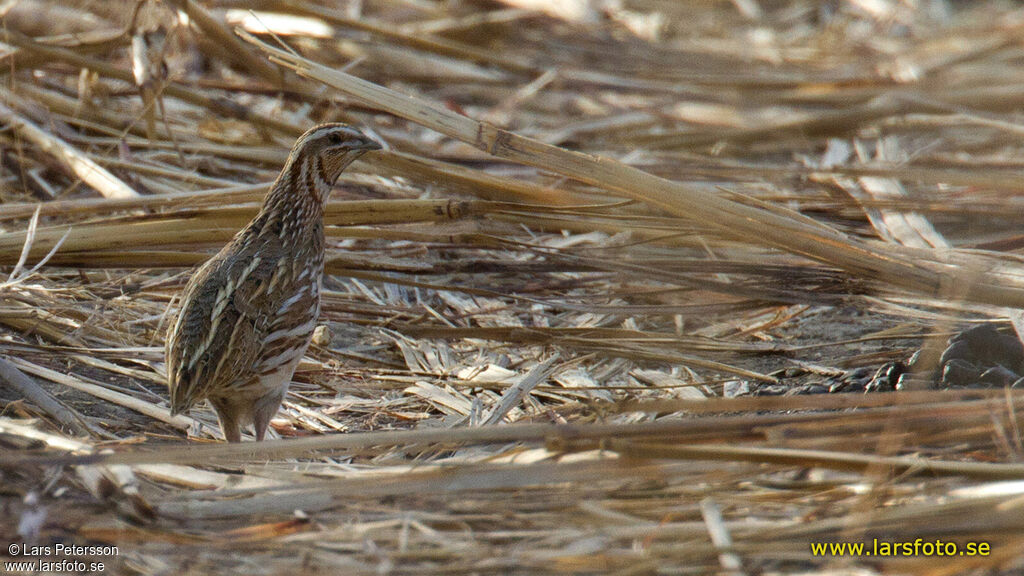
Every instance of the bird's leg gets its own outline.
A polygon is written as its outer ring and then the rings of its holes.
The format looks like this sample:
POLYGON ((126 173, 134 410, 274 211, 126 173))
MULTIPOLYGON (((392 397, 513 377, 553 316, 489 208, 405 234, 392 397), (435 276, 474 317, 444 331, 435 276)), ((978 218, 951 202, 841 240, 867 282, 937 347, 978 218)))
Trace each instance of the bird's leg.
POLYGON ((237 443, 241 441, 241 437, 238 407, 230 403, 230 401, 209 399, 217 414, 221 429, 227 441, 233 443, 237 443))
POLYGON ((256 440, 261 441, 263 440, 270 421, 277 412, 282 402, 287 386, 283 388, 273 391, 256 400, 253 413, 253 421, 255 430, 256 440))

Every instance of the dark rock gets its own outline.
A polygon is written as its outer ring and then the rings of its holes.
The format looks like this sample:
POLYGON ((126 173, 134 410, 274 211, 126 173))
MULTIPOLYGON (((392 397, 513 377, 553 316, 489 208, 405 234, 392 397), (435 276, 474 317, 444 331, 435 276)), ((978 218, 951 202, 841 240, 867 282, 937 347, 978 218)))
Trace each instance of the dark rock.
POLYGON ((940 359, 940 365, 945 367, 950 361, 957 360, 967 361, 974 358, 969 345, 966 341, 958 340, 949 345, 943 353, 940 359))
POLYGON ((789 367, 777 370, 770 373, 771 376, 778 378, 794 378, 808 374, 808 372, 805 368, 799 367, 789 367))
POLYGON ((949 343, 951 344, 958 341, 982 341, 988 338, 993 334, 998 334, 998 330, 990 323, 983 323, 964 330, 955 335, 950 338, 949 343))
POLYGON ((857 381, 842 380, 832 383, 829 387, 829 393, 853 393, 864 392, 867 390, 867 386, 870 380, 866 382, 862 381, 857 381))
POLYGON ((892 391, 896 389, 896 384, 900 376, 906 371, 906 366, 901 362, 897 361, 887 363, 880 367, 866 387, 866 392, 892 391))
POLYGON ((865 383, 870 380, 873 373, 870 367, 861 367, 848 372, 842 377, 845 379, 852 382, 857 381, 861 381, 865 383))
POLYGON ((790 390, 790 387, 785 385, 767 384, 761 385, 759 384, 756 389, 752 391, 751 395, 756 396, 779 396, 787 394, 790 390))
POLYGON ((993 323, 985 323, 963 331, 952 338, 947 353, 958 343, 963 342, 968 346, 970 357, 975 363, 984 365, 999 364, 1007 368, 1014 370, 1018 369, 1024 361, 1024 346, 1015 334, 1000 332, 993 323))
POLYGON ((825 383, 830 393, 837 393, 864 392, 867 385, 872 379, 874 372, 870 367, 862 367, 848 371, 843 376, 831 378, 825 383))
POLYGON ((1000 334, 999 338, 992 342, 992 347, 990 351, 993 361, 1011 370, 1019 370, 1024 362, 1024 345, 1015 335, 1005 334, 1000 334))
POLYGON ((961 359, 953 359, 944 363, 944 366, 941 379, 941 383, 947 386, 965 386, 971 383, 979 380, 984 370, 965 360, 961 359))
POLYGON ((1009 385, 1019 379, 1020 375, 1000 365, 997 365, 983 372, 978 380, 983 383, 989 384, 1001 387, 1009 385))

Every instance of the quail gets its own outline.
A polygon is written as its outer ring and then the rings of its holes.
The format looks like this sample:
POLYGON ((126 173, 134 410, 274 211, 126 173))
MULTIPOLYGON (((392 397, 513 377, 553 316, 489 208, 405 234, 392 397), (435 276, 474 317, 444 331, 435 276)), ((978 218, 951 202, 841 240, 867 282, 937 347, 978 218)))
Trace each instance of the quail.
POLYGON ((332 188, 342 171, 366 152, 382 148, 378 142, 349 125, 335 123, 316 126, 298 139, 256 217, 220 251, 197 270, 186 285, 177 321, 170 327, 166 341, 166 363, 172 415, 183 413, 206 398, 217 412, 224 437, 230 442, 240 442, 242 428, 252 422, 257 441, 264 439, 268 424, 280 406, 297 365, 307 349, 320 312, 320 295, 324 264, 323 208, 332 188))

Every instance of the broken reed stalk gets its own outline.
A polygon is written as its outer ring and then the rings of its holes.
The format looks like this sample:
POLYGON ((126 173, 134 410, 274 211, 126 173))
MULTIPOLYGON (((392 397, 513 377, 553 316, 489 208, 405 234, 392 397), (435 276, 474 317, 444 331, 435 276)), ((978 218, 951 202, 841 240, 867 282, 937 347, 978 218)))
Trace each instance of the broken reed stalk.
POLYGON ((761 447, 749 447, 718 444, 699 445, 659 444, 616 439, 609 439, 601 446, 625 457, 644 459, 714 460, 734 462, 744 461, 757 463, 833 469, 865 473, 872 471, 884 470, 890 475, 913 473, 985 479, 1024 479, 1024 464, 997 464, 978 462, 963 462, 932 460, 911 456, 886 456, 832 451, 761 447))
POLYGON ((93 216, 115 212, 143 209, 159 210, 164 209, 197 209, 202 207, 261 202, 270 186, 269 182, 264 184, 242 185, 212 190, 163 194, 153 194, 127 199, 114 199, 84 198, 69 200, 54 200, 43 203, 33 203, 29 202, 0 204, 0 220, 7 220, 31 217, 37 211, 43 216, 69 216, 84 215, 93 216))
POLYGON ((65 427, 80 436, 88 437, 91 431, 88 424, 80 414, 68 408, 21 371, 15 365, 5 358, 0 357, 0 381, 21 395, 27 400, 52 417, 65 427))
MULTIPOLYGON (((136 191, 73 146, 59 138, 43 130, 4 104, 0 102, 0 122, 12 129, 16 135, 29 141, 54 159, 70 173, 81 180, 107 198, 120 199, 139 197, 136 191)), ((0 98, 8 102, 12 101, 16 96, 5 88, 0 87, 0 98)))
MULTIPOLYGON (((120 248, 127 250, 142 247, 214 243, 229 239, 257 213, 258 207, 253 205, 204 208, 151 216, 115 218, 104 221, 40 228, 34 235, 29 257, 38 257, 45 254, 58 242, 64 239, 60 251, 52 262, 59 263, 64 258, 76 254, 120 248)), ((369 200, 365 201, 331 202, 327 204, 324 220, 328 226, 348 226, 453 221, 493 209, 497 206, 486 201, 425 200, 369 200)), ((0 263, 17 261, 25 241, 25 233, 20 231, 0 234, 0 263)))
MULTIPOLYGON (((669 438, 684 438, 702 434, 710 434, 721 440, 760 437, 777 427, 809 426, 819 431, 824 427, 866 426, 881 429, 894 419, 901 422, 931 421, 943 417, 944 426, 961 421, 973 423, 984 422, 992 427, 994 414, 1005 414, 1009 407, 1018 408, 1023 400, 1014 396, 1010 405, 1006 398, 995 397, 975 400, 869 408, 854 412, 787 414, 744 414, 736 416, 715 415, 678 420, 671 419, 631 424, 571 424, 565 425, 533 424, 484 427, 368 432, 328 435, 245 444, 163 447, 154 451, 133 449, 116 454, 98 455, 83 459, 67 456, 32 456, 16 453, 3 453, 3 460, 53 462, 76 464, 104 463, 131 464, 154 463, 194 464, 225 460, 257 462, 272 458, 300 457, 321 450, 345 450, 356 451, 377 446, 408 446, 431 444, 486 444, 520 442, 546 442, 553 451, 583 441, 596 442, 595 448, 609 439, 652 438, 662 442, 669 438)), ((1024 467, 1000 469, 992 468, 993 474, 1024 476, 1024 467)), ((1010 419, 1020 418, 1011 413, 1010 419)))
MULTIPOLYGON (((650 204, 677 216, 712 226, 726 235, 749 241, 755 239, 786 251, 840 267, 854 274, 884 281, 918 293, 941 297, 954 285, 965 300, 1004 306, 1024 307, 1024 290, 974 268, 967 270, 948 264, 948 252, 905 250, 898 246, 856 240, 797 212, 736 194, 744 203, 664 179, 609 159, 567 150, 512 133, 320 64, 266 43, 242 30, 235 30, 242 38, 267 52, 271 60, 293 70, 300 75, 326 84, 368 106, 412 121, 469 144, 492 155, 529 165, 610 190, 650 204)), ((978 263, 981 255, 973 253, 972 259, 978 263)))

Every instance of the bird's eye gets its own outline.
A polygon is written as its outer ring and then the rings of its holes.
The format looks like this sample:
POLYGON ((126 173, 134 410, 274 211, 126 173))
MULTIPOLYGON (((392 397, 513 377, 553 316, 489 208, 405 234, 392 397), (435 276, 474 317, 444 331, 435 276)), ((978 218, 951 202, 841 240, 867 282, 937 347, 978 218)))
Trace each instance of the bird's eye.
POLYGON ((329 135, 329 140, 331 144, 336 145, 341 145, 343 142, 343 138, 341 134, 337 133, 333 133, 329 135))

